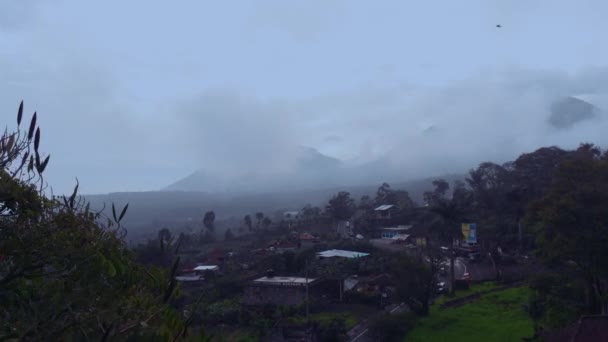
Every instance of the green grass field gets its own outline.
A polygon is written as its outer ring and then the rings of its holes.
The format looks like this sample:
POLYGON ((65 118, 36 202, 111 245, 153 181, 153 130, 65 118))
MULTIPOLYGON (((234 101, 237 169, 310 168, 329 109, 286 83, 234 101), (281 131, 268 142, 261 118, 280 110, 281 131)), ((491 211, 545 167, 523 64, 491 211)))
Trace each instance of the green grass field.
POLYGON ((452 300, 467 296, 472 294, 487 291, 501 286, 493 282, 485 282, 483 283, 479 283, 471 285, 470 289, 464 290, 458 290, 453 297, 444 296, 438 297, 434 304, 440 305, 444 303, 445 301, 452 300))
MULTIPOLYGON (((533 322, 523 308, 522 305, 527 303, 529 292, 528 288, 524 286, 486 294, 473 302, 455 308, 439 309, 439 305, 447 299, 439 299, 431 308, 430 315, 418 320, 414 329, 408 335, 405 341, 447 341, 451 342, 468 341, 498 341, 521 341, 521 337, 530 337, 533 333, 533 322)), ((456 297, 461 297, 476 292, 488 290, 497 285, 491 283, 476 285, 467 291, 460 291, 456 297)))

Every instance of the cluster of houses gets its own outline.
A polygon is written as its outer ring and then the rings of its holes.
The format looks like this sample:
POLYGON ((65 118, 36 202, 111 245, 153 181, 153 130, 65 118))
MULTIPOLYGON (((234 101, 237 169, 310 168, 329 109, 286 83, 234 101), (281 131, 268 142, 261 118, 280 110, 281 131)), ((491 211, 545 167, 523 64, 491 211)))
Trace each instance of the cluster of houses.
MULTIPOLYGON (((386 284, 386 275, 375 275, 369 278, 355 275, 338 275, 330 277, 309 277, 276 275, 273 270, 268 270, 264 276, 257 277, 248 282, 244 290, 242 304, 246 306, 281 305, 302 305, 308 297, 311 302, 327 301, 329 300, 342 301, 344 293, 355 291, 369 293, 382 290, 386 284)), ((185 285, 201 284, 208 277, 222 271, 219 264, 207 264, 193 265, 183 268, 181 274, 175 278, 185 285)), ((316 253, 316 259, 321 262, 328 263, 336 262, 340 259, 355 259, 369 257, 369 253, 335 249, 328 249, 316 253)), ((207 260, 217 260, 221 252, 214 251, 207 260)))
MULTIPOLYGON (((320 277, 307 277, 279 274, 269 269, 263 276, 250 269, 252 274, 245 287, 242 301, 243 305, 252 306, 271 304, 276 305, 299 305, 306 302, 307 297, 311 301, 328 301, 329 297, 341 302, 345 294, 351 293, 380 295, 381 300, 391 292, 391 278, 389 274, 378 273, 363 277, 352 274, 338 274, 320 277)), ((428 229, 423 225, 401 224, 401 219, 396 215, 400 209, 393 205, 381 205, 374 209, 375 234, 366 238, 359 234, 355 234, 355 228, 350 221, 337 222, 334 226, 335 232, 344 239, 367 240, 377 247, 395 251, 417 250, 426 246, 429 239, 428 229)), ((370 254, 336 249, 322 249, 327 246, 319 234, 293 231, 290 236, 269 241, 264 245, 247 251, 247 260, 241 264, 243 270, 247 269, 249 263, 254 263, 256 258, 262 259, 270 255, 297 251, 303 249, 313 249, 317 251, 316 258, 319 262, 331 263, 335 260, 355 259, 368 257, 370 254)), ((204 263, 192 265, 184 268, 176 280, 190 284, 203 282, 206 278, 223 271, 224 261, 231 257, 230 253, 215 250, 207 255, 204 263)), ((299 216, 299 212, 286 212, 285 217, 294 220, 299 216)))
MULTIPOLYGON (((338 277, 338 279, 325 277, 311 278, 307 277, 277 276, 270 269, 266 275, 253 280, 245 289, 243 300, 243 304, 247 306, 270 305, 301 305, 307 302, 307 298, 310 302, 327 301, 332 293, 339 293, 338 299, 342 301, 342 295, 345 290, 353 290, 352 280, 348 277, 338 277)), ((367 257, 368 253, 334 249, 330 249, 316 253, 317 259, 327 262, 333 262, 333 259, 353 259, 367 257)))
MULTIPOLYGON (((263 275, 253 270, 245 282, 240 304, 248 308, 264 308, 268 305, 277 306, 297 306, 323 303, 342 302, 346 296, 360 295, 378 300, 377 304, 382 307, 391 302, 390 296, 396 292, 391 274, 380 271, 363 275, 359 274, 345 273, 308 276, 308 269, 304 276, 300 275, 275 274, 270 268, 263 275)), ((376 247, 391 251, 415 251, 426 247, 430 238, 428 227, 423 224, 404 224, 403 219, 398 216, 399 208, 394 205, 380 205, 374 209, 373 217, 375 229, 373 236, 364 237, 356 233, 356 229, 350 221, 337 222, 334 226, 335 233, 344 239, 367 240, 376 247)), ((304 249, 315 249, 315 260, 321 264, 339 263, 345 260, 361 259, 366 260, 371 254, 354 251, 326 248, 326 242, 317 234, 310 232, 293 232, 290 236, 268 241, 261 247, 249 250, 249 260, 241 265, 243 270, 247 269, 249 262, 254 263, 256 257, 261 259, 270 255, 298 251, 304 249)), ((603 336, 601 340, 605 340, 607 316, 582 317, 577 323, 559 330, 543 333, 543 337, 549 341, 591 341, 591 335, 603 336)), ((186 266, 175 279, 185 285, 204 284, 206 279, 224 271, 224 263, 233 257, 235 253, 218 250, 213 250, 205 256, 205 262, 186 266)), ((464 238, 454 240, 452 250, 461 256, 479 256, 476 240, 476 227, 472 224, 463 224, 464 238)), ((294 211, 283 214, 286 221, 296 221, 301 213, 294 211)), ((438 289, 440 293, 446 282, 441 282, 438 289)), ((469 282, 470 278, 463 279, 469 282)))

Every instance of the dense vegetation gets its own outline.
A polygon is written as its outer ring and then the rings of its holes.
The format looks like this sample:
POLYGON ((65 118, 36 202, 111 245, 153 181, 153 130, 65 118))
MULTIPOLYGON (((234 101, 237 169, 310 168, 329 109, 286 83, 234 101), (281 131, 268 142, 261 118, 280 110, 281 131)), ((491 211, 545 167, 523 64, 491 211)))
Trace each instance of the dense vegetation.
POLYGON ((100 212, 94 212, 79 198, 76 186, 71 196, 59 198, 47 195, 43 175, 50 158, 40 153, 41 131, 36 122, 37 114, 33 115, 27 129, 22 129, 23 103, 18 110, 18 129, 14 132, 5 132, 0 140, 0 340, 10 339, 28 341, 57 340, 179 340, 187 337, 189 321, 170 305, 178 290, 171 273, 155 268, 148 268, 137 263, 132 253, 123 242, 125 232, 120 223, 128 208, 117 210, 113 205, 111 218, 100 212))

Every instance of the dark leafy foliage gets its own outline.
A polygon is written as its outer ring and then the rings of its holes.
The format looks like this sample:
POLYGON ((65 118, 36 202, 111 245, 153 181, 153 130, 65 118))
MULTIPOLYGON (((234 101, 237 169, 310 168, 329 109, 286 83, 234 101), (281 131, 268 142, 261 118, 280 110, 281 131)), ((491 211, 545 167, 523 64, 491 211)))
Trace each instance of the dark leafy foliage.
POLYGON ((547 261, 561 263, 571 261, 577 266, 587 285, 587 303, 590 313, 607 312, 608 304, 605 300, 605 292, 601 280, 608 275, 608 254, 605 249, 608 241, 608 163, 602 160, 577 158, 564 162, 557 171, 556 178, 545 197, 533 204, 528 215, 528 222, 535 228, 540 255, 547 261))
POLYGON ((415 323, 415 317, 409 314, 400 314, 396 315, 387 314, 374 318, 370 325, 370 333, 376 341, 382 341, 389 342, 404 341, 404 338, 408 331, 414 327, 415 323))
MULTIPOLYGON (((132 254, 123 241, 124 231, 119 225, 127 210, 126 205, 118 216, 113 206, 113 220, 100 213, 91 212, 88 206, 77 194, 77 187, 69 198, 50 198, 45 195, 42 174, 48 162, 48 156, 41 164, 39 154, 40 130, 36 125, 36 114, 33 115, 27 136, 20 131, 5 134, 1 137, 0 162, 0 318, 0 339, 14 339, 26 341, 61 340, 183 340, 187 334, 188 322, 170 306, 170 300, 179 291, 173 279, 175 272, 167 273, 159 269, 146 268, 136 262, 132 254), (22 169, 29 155, 30 163, 36 155, 36 168, 22 169), (102 224, 104 218, 108 224, 102 224)), ((17 121, 21 121, 23 108, 20 104, 17 121)))
POLYGON ((340 192, 330 199, 326 208, 329 215, 333 218, 337 220, 348 220, 353 214, 355 210, 355 205, 354 200, 350 197, 350 193, 346 192, 340 192))

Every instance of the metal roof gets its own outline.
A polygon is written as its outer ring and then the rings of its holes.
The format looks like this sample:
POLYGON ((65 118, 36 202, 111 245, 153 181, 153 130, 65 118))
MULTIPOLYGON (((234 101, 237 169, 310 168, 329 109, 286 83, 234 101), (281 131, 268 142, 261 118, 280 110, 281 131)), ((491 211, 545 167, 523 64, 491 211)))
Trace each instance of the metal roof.
POLYGON ((315 278, 295 277, 283 277, 277 276, 269 277, 265 276, 254 280, 255 283, 271 284, 276 285, 302 285, 308 283, 310 284, 316 280, 315 278))
POLYGON ((217 270, 220 268, 216 265, 201 265, 194 268, 192 269, 195 271, 216 270, 217 270))
POLYGON ((407 225, 405 226, 389 227, 381 228, 381 230, 392 231, 405 231, 410 229, 414 226, 411 225, 407 225))
POLYGON ((390 209, 396 206, 392 205, 382 205, 378 207, 374 210, 378 211, 382 211, 390 209))
POLYGON ((351 251, 332 249, 333 250, 329 250, 317 253, 318 256, 326 258, 333 257, 351 258, 355 258, 367 256, 370 254, 368 253, 364 253, 351 251))
POLYGON ((177 276, 174 278, 178 281, 186 282, 195 281, 199 281, 204 280, 204 278, 200 276, 196 275, 194 276, 177 276))

